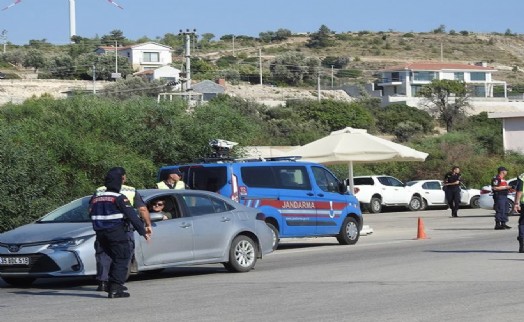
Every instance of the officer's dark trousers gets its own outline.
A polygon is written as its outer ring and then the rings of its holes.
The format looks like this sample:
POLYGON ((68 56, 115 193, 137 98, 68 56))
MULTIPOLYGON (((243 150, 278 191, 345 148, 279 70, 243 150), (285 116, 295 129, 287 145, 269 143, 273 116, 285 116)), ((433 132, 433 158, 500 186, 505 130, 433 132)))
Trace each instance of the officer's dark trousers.
POLYGON ((445 193, 447 202, 449 207, 450 207, 452 216, 455 217, 458 215, 458 211, 460 204, 460 190, 458 189, 448 189, 445 193))
POLYGON ((508 220, 507 211, 508 213, 508 204, 507 195, 501 194, 495 194, 494 197, 495 219, 495 223, 506 223, 508 220))
POLYGON ((524 204, 521 203, 520 218, 519 216, 518 227, 518 239, 520 240, 524 240, 524 204))
MULTIPOLYGON (((97 239, 94 244, 95 250, 95 255, 97 272, 96 279, 99 281, 108 281, 109 273, 110 266, 112 261, 108 254, 101 248, 97 239)), ((130 248, 130 263, 133 257, 135 247, 134 238, 134 231, 128 231, 128 240, 130 248)))
POLYGON ((117 227, 112 229, 98 231, 96 232, 99 245, 103 251, 110 257, 111 261, 109 272, 109 286, 111 290, 118 290, 124 283, 127 276, 130 257, 130 247, 127 233, 122 225, 117 227))

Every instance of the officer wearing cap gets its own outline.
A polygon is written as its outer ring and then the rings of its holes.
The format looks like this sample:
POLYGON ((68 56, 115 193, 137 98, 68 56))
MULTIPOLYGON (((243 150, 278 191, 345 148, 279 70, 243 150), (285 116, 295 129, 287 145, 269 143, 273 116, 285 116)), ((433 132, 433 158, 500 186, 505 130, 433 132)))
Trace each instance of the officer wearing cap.
MULTIPOLYGON (((134 208, 138 210, 140 216, 144 221, 146 226, 145 227, 147 233, 152 234, 151 222, 149 212, 146 205, 141 196, 134 187, 128 186, 123 184, 127 181, 126 172, 123 167, 115 167, 109 170, 112 173, 118 174, 122 177, 122 185, 119 192, 127 197, 134 208)), ((107 291, 107 285, 109 270, 111 263, 111 258, 103 250, 97 241, 95 241, 95 255, 97 270, 96 278, 98 282, 98 286, 97 291, 107 291)), ((134 252, 134 232, 132 228, 128 226, 127 228, 130 246, 131 255, 130 260, 132 260, 134 252)), ((102 186, 97 188, 95 194, 99 195, 107 191, 107 187, 102 186)))
POLYGON ((180 170, 175 168, 171 168, 173 169, 168 170, 167 174, 168 176, 166 180, 161 181, 156 184, 158 190, 159 189, 185 189, 186 187, 185 183, 182 180, 182 176, 183 176, 180 170))
POLYGON ((458 210, 460 205, 461 193, 460 184, 462 181, 460 173, 460 168, 457 166, 453 166, 450 172, 446 173, 444 180, 444 185, 445 197, 449 207, 450 207, 452 217, 458 217, 458 210))
POLYGON ((98 243, 105 253, 108 254, 112 261, 109 272, 108 298, 121 298, 131 296, 125 290, 124 284, 127 277, 128 267, 130 263, 131 250, 128 235, 126 229, 126 222, 129 222, 137 231, 142 236, 148 241, 151 237, 146 231, 143 223, 138 216, 136 211, 131 205, 128 198, 120 192, 122 185, 122 175, 118 170, 112 169, 107 173, 104 183, 107 191, 98 194, 94 194, 90 202, 90 215, 98 243))
POLYGON ((510 229, 511 227, 506 224, 508 220, 507 211, 508 213, 508 200, 507 198, 510 187, 504 177, 507 175, 507 169, 501 165, 498 169, 498 174, 493 177, 491 185, 492 186, 494 202, 495 214, 495 225, 494 229, 499 230, 510 229))

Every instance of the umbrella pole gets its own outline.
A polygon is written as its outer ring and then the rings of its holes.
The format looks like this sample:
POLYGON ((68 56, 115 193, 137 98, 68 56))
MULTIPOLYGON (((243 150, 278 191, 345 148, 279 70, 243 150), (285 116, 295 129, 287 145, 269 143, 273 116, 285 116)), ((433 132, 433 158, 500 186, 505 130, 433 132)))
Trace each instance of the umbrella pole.
POLYGON ((353 171, 353 163, 351 160, 348 165, 349 167, 349 177, 348 175, 349 180, 350 192, 352 194, 354 194, 354 188, 353 171))

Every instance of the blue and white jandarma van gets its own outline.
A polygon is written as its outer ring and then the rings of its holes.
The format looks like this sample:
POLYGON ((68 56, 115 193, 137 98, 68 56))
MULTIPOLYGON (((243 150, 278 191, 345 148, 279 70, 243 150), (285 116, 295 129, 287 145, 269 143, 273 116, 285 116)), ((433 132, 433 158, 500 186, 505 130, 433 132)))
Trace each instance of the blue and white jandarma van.
POLYGON ((336 178, 334 174, 321 164, 298 161, 294 158, 275 158, 262 161, 240 161, 208 162, 162 167, 159 171, 158 180, 165 179, 169 170, 177 167, 183 174, 183 179, 189 188, 215 192, 228 197, 242 204, 259 209, 266 217, 266 223, 274 232, 274 249, 278 246, 279 238, 332 236, 336 237, 340 244, 349 245, 357 243, 363 224, 363 220, 358 200, 347 191, 346 185, 336 178))

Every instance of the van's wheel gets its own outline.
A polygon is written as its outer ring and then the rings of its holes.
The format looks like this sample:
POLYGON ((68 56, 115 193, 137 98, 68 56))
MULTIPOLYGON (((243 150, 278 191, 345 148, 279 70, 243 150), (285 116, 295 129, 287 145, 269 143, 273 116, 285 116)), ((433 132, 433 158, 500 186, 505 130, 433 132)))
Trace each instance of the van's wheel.
POLYGON ((337 237, 338 242, 343 245, 351 245, 356 244, 359 238, 360 234, 357 221, 351 217, 346 217, 343 222, 338 236, 337 237))
POLYGON ((224 267, 229 271, 236 272, 247 272, 254 268, 257 260, 258 254, 258 249, 256 243, 252 239, 244 235, 240 235, 235 237, 231 245, 229 253, 229 262, 224 263, 224 267))
POLYGON ((278 248, 279 242, 279 232, 277 228, 271 223, 266 223, 268 227, 272 230, 273 234, 273 250, 275 250, 278 248))
POLYGON ((372 197, 374 198, 371 198, 370 203, 368 208, 370 213, 380 213, 382 209, 381 199, 376 197, 372 197))
POLYGON ((37 278, 32 278, 22 277, 24 278, 18 277, 2 277, 2 278, 6 283, 16 287, 29 287, 36 279, 37 278))
POLYGON ((422 206, 423 202, 420 197, 418 197, 414 196, 410 201, 408 207, 408 208, 410 211, 414 211, 423 210, 422 206))

